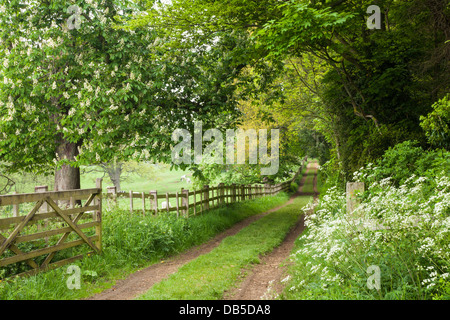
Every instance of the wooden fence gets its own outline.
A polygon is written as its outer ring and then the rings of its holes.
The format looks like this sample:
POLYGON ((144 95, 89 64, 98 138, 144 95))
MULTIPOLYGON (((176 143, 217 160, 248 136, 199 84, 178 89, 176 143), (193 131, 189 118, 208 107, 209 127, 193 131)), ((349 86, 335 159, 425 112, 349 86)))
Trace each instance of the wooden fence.
POLYGON ((107 187, 107 192, 103 198, 116 206, 120 197, 129 198, 129 209, 130 213, 157 214, 164 211, 168 212, 177 211, 177 216, 182 215, 188 217, 190 212, 195 215, 204 211, 224 204, 251 199, 263 196, 273 195, 289 189, 292 182, 296 180, 298 176, 302 171, 307 162, 307 156, 302 160, 302 164, 292 178, 284 182, 273 185, 269 184, 259 185, 238 185, 236 184, 226 185, 222 183, 215 187, 211 187, 207 185, 202 189, 191 191, 182 189, 181 192, 169 193, 158 193, 155 189, 148 192, 139 192, 127 191, 117 192, 116 187, 107 187), (135 209, 135 201, 141 201, 141 209, 135 209))
POLYGON ((222 183, 214 187, 206 185, 203 189, 190 191, 181 189, 181 192, 159 194, 155 189, 148 192, 135 192, 131 191, 125 192, 116 192, 116 187, 108 187, 105 197, 110 203, 117 204, 118 198, 123 197, 129 199, 129 209, 130 213, 157 214, 164 211, 168 212, 177 211, 177 216, 182 215, 188 217, 190 212, 195 215, 202 212, 221 205, 276 194, 282 191, 286 191, 290 188, 291 180, 274 185, 267 184, 263 185, 238 185, 236 184, 226 185, 222 183), (134 199, 140 199, 141 205, 141 209, 134 209, 135 201, 140 201, 134 199))
POLYGON ((302 170, 303 165, 291 180, 273 185, 268 184, 260 185, 226 185, 222 183, 214 187, 206 186, 202 189, 191 191, 182 189, 181 192, 159 194, 155 189, 147 193, 131 192, 116 192, 115 187, 107 187, 107 194, 102 194, 102 179, 97 179, 96 188, 64 191, 48 191, 47 186, 40 186, 35 188, 35 193, 5 195, 0 195, 0 209, 8 205, 13 213, 12 217, 0 218, 0 269, 17 263, 28 264, 28 268, 21 268, 18 275, 30 275, 67 264, 83 257, 83 255, 67 256, 69 254, 60 254, 63 250, 83 245, 89 246, 92 250, 88 254, 101 252, 102 248, 102 201, 106 201, 110 204, 117 203, 119 197, 128 197, 130 213, 157 214, 163 211, 169 212, 176 211, 177 216, 182 215, 189 218, 190 211, 194 215, 221 205, 275 194, 289 189, 292 182, 302 170), (139 198, 142 202, 142 209, 134 210, 134 200, 139 198), (58 253, 60 258, 54 259, 58 253), (172 199, 173 205, 168 205, 172 199))
POLYGON ((33 269, 25 271, 19 268, 20 275, 29 275, 64 265, 83 257, 83 255, 72 256, 68 257, 61 253, 62 250, 87 244, 93 250, 87 254, 101 251, 101 243, 102 179, 97 179, 96 188, 76 190, 43 192, 39 189, 36 193, 5 195, 0 196, 0 207, 13 205, 14 217, 0 219, 0 268, 20 262, 24 262, 33 269), (31 204, 31 210, 22 215, 18 205, 23 209, 27 204, 31 204), (58 252, 64 258, 52 263, 58 252))

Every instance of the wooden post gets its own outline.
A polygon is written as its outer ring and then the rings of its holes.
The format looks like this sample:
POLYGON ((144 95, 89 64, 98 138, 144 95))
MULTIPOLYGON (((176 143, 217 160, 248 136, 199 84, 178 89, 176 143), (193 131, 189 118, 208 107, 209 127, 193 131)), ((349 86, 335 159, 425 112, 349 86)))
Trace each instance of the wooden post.
MULTIPOLYGON (((48 186, 46 185, 44 186, 35 186, 35 193, 40 193, 49 191, 48 190, 48 186)), ((48 212, 48 204, 45 200, 37 212, 42 213, 44 213, 48 212)), ((43 224, 44 228, 47 228, 48 224, 48 220, 46 219, 43 224)), ((37 230, 41 230, 41 224, 38 223, 37 226, 37 230)), ((48 237, 45 237, 45 242, 48 243, 48 237)))
POLYGON ((194 216, 196 216, 196 190, 192 191, 194 192, 193 196, 194 194, 193 200, 194 198, 194 207, 193 205, 194 209, 194 216))
POLYGON ((142 204, 143 216, 145 216, 145 194, 146 193, 142 192, 142 204))
POLYGON ((133 212, 133 193, 130 189, 129 193, 130 201, 130 214, 134 213, 133 212))
POLYGON ((70 197, 69 203, 69 207, 72 208, 76 207, 75 206, 75 202, 74 197, 70 197))
POLYGON ((111 199, 116 207, 117 203, 117 188, 114 186, 108 186, 107 188, 108 200, 111 199))
POLYGON ((245 199, 245 185, 240 185, 240 189, 241 195, 240 194, 241 198, 241 201, 244 201, 245 199))
POLYGON ((236 185, 234 182, 231 186, 231 193, 232 193, 231 197, 231 201, 232 203, 236 202, 236 185))
POLYGON ((177 191, 176 193, 176 204, 177 218, 179 217, 179 196, 177 191))
POLYGON ((169 195, 170 194, 166 193, 166 211, 169 212, 169 206, 170 208, 169 203, 170 203, 169 200, 169 195))
POLYGON ((182 201, 182 206, 185 207, 184 214, 185 217, 189 217, 189 190, 184 190, 183 188, 182 193, 183 194, 182 201))
POLYGON ((99 208, 94 214, 94 220, 99 223, 98 224, 95 228, 95 232, 98 238, 97 242, 96 244, 99 250, 99 252, 102 252, 102 200, 102 178, 97 178, 96 181, 96 188, 100 189, 96 199, 95 200, 97 206, 98 204, 99 208))
POLYGON ((152 198, 153 196, 152 206, 153 211, 154 209, 154 215, 157 215, 158 211, 158 207, 157 192, 156 190, 150 190, 149 193, 152 198))
POLYGON ((218 199, 218 204, 223 205, 225 199, 224 198, 224 183, 220 183, 218 186, 217 193, 219 198, 218 199))
MULTIPOLYGON (((19 215, 19 204, 14 204, 13 207, 13 213, 14 217, 18 217, 19 215)), ((19 192, 15 191, 14 190, 13 194, 17 194, 19 192)))
POLYGON ((204 189, 200 190, 200 211, 202 214, 203 210, 203 197, 204 191, 202 190, 204 189))
POLYGON ((362 194, 364 191, 365 187, 363 182, 347 182, 346 187, 346 201, 347 199, 346 207, 346 211, 351 214, 359 205, 360 203, 356 198, 356 193, 362 194))
MULTIPOLYGON (((48 191, 48 186, 46 185, 44 186, 35 186, 35 193, 49 192, 48 191)), ((44 202, 40 208, 39 211, 39 213, 44 213, 48 212, 48 206, 47 202, 44 202)))
POLYGON ((204 187, 205 193, 204 192, 205 196, 204 198, 205 202, 205 210, 209 210, 209 185, 205 185, 204 187))

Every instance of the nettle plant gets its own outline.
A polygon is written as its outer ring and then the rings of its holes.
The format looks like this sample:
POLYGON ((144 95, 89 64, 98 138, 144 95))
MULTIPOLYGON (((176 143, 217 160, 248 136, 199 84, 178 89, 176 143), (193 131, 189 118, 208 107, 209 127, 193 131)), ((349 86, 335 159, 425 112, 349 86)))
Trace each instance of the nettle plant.
POLYGON ((344 194, 335 188, 330 188, 315 210, 314 214, 307 216, 305 223, 308 227, 308 232, 299 239, 304 244, 292 257, 306 271, 298 273, 291 286, 291 291, 314 296, 327 296, 327 292, 338 292, 340 297, 363 299, 415 299, 448 298, 450 255, 450 178, 443 173, 436 177, 432 193, 424 192, 426 178, 413 176, 398 187, 392 184, 389 178, 378 181, 369 186, 363 201, 353 215, 346 212, 346 199, 344 194), (368 267, 376 265, 380 270, 380 288, 376 291, 368 286, 368 267))
POLYGON ((211 43, 208 51, 164 47, 166 35, 149 27, 127 27, 127 22, 140 12, 139 1, 124 0, 80 1, 55 0, 50 2, 36 1, 0 0, 0 122, 0 160, 11 171, 49 172, 55 169, 55 190, 79 189, 79 166, 109 161, 113 159, 124 160, 131 158, 143 160, 170 161, 171 131, 193 119, 214 118, 223 110, 234 105, 222 102, 229 96, 231 79, 220 78, 229 73, 227 61, 211 43), (214 89, 214 97, 209 96, 214 89))

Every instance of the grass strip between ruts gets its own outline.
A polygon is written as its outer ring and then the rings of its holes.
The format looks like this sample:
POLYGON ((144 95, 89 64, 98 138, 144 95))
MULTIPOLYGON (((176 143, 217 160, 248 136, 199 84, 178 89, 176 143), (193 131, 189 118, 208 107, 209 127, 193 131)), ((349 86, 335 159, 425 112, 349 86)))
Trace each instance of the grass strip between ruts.
POLYGON ((281 243, 290 229, 294 226, 302 212, 301 208, 305 206, 311 198, 300 196, 295 199, 292 204, 278 210, 260 219, 243 229, 238 233, 223 240, 221 244, 209 253, 201 256, 185 265, 167 279, 154 285, 150 290, 136 299, 143 300, 167 300, 171 299, 178 300, 202 300, 221 299, 225 290, 229 289, 234 285, 241 274, 241 270, 253 263, 259 263, 259 256, 268 252, 281 243))

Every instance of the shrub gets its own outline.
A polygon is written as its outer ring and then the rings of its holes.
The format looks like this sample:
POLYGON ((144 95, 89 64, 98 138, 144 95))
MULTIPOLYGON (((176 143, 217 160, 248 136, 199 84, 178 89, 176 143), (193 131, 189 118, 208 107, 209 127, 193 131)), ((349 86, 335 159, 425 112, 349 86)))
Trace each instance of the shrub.
POLYGON ((387 150, 381 159, 372 164, 368 164, 365 168, 361 168, 354 176, 355 179, 365 182, 368 184, 387 178, 391 179, 390 181, 397 186, 401 185, 413 175, 426 178, 429 182, 433 182, 435 177, 443 171, 448 175, 450 171, 450 152, 442 150, 425 151, 419 146, 417 142, 411 141, 405 141, 387 150))
POLYGON ((291 182, 290 187, 290 191, 293 192, 297 192, 297 191, 299 187, 299 185, 295 182, 291 182))

